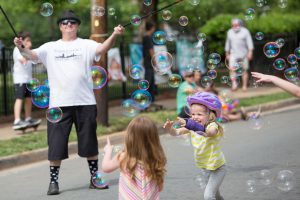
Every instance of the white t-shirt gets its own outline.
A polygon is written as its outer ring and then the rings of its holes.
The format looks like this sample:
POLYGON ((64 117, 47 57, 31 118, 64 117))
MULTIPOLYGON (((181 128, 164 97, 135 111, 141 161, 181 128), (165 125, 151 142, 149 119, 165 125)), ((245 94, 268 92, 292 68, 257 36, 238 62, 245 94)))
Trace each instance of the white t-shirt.
POLYGON ((94 60, 99 61, 100 57, 96 55, 96 48, 100 44, 92 40, 78 38, 73 41, 64 41, 60 40, 46 43, 33 51, 35 51, 39 59, 47 68, 48 78, 50 90, 50 96, 49 107, 57 107, 83 105, 95 105, 96 103, 93 90, 93 84, 90 67, 92 66, 94 60))
POLYGON ((249 50, 253 50, 255 48, 254 47, 251 35, 248 29, 241 27, 240 31, 236 32, 232 29, 230 29, 227 33, 227 37, 226 41, 225 50, 226 52, 230 52, 231 55, 229 56, 236 58, 244 58, 246 57, 249 50))
POLYGON ((13 71, 13 80, 14 84, 21 84, 28 83, 32 78, 32 63, 31 61, 27 61, 27 63, 23 65, 20 61, 20 59, 23 59, 23 57, 17 47, 15 47, 13 51, 13 58, 14 62, 13 71))

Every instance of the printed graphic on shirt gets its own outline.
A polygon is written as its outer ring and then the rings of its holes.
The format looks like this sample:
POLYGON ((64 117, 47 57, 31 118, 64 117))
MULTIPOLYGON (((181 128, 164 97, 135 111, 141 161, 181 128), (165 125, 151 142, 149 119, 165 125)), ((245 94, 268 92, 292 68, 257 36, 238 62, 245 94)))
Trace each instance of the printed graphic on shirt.
POLYGON ((78 49, 72 49, 64 50, 58 49, 54 49, 55 60, 60 61, 78 60, 82 59, 82 49, 80 48, 76 48, 78 49))

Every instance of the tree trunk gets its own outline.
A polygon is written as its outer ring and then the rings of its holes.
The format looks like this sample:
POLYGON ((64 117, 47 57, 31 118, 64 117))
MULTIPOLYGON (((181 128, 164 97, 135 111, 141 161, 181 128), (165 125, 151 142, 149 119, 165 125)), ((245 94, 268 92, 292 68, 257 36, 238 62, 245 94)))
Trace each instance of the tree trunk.
MULTIPOLYGON (((94 90, 97 103, 97 109, 98 111, 97 120, 101 125, 108 126, 108 88, 107 83, 104 87, 99 90, 94 90)), ((91 34, 90 38, 96 41, 101 43, 105 41, 107 37, 107 14, 106 14, 102 16, 96 16, 91 13, 91 34)), ((106 12, 107 8, 107 4, 106 0, 91 0, 91 9, 95 6, 99 6, 104 7, 106 12)), ((101 55, 101 59, 100 62, 94 63, 98 65, 99 65, 105 69, 107 72, 107 54, 103 54, 105 55, 101 55)))

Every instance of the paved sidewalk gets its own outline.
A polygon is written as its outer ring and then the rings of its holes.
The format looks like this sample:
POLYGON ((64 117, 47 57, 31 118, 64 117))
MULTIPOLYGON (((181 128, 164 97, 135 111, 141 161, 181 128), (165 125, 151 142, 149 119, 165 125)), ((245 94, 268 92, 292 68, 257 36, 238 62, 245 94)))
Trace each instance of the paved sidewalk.
MULTIPOLYGON (((276 87, 261 87, 259 88, 250 88, 245 92, 240 89, 237 91, 233 93, 235 99, 246 98, 264 95, 272 94, 284 91, 276 87)), ((7 123, 1 124, 1 121, 0 123, 0 140, 4 140, 16 137, 18 137, 22 136, 21 131, 14 131, 12 128, 12 121, 11 123, 7 123)), ((175 109, 176 107, 176 98, 171 98, 173 99, 166 99, 158 100, 154 103, 162 105, 167 109, 175 109)), ((121 116, 121 112, 120 111, 122 110, 121 106, 114 106, 109 108, 109 116, 121 116)), ((39 127, 38 130, 46 130, 46 119, 44 118, 42 119, 42 123, 39 127)), ((225 88, 216 88, 220 91, 225 88)), ((30 131, 30 129, 27 130, 30 131)))

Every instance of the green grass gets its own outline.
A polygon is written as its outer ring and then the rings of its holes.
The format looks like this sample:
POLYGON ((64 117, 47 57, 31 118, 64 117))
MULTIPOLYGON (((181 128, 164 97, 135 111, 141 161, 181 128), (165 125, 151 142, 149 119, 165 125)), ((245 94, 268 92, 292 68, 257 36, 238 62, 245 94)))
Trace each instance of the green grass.
POLYGON ((241 98, 239 106, 242 107, 242 106, 245 107, 249 106, 262 104, 274 101, 282 100, 287 99, 292 97, 293 96, 285 92, 281 92, 279 93, 278 93, 267 95, 260 96, 252 98, 248 98, 242 99, 241 98))
MULTIPOLYGON (((27 134, 20 137, 7 140, 0 140, 0 157, 11 155, 33 150, 47 147, 47 136, 46 131, 40 131, 33 134, 27 134)), ((124 130, 132 118, 126 117, 112 117, 109 121, 110 127, 104 127, 99 125, 97 129, 97 135, 99 136, 113 133, 117 131, 121 131, 124 130)), ((286 99, 292 96, 284 92, 278 93, 269 95, 247 98, 240 100, 240 106, 248 106, 257 105, 269 102, 281 100, 286 99)), ((171 119, 175 119, 177 115, 176 114, 175 110, 168 110, 164 111, 161 111, 149 113, 145 113, 141 114, 151 118, 157 125, 161 126, 167 118, 171 119)), ((74 128, 73 128, 70 136, 69 141, 76 141, 77 139, 74 128)))

